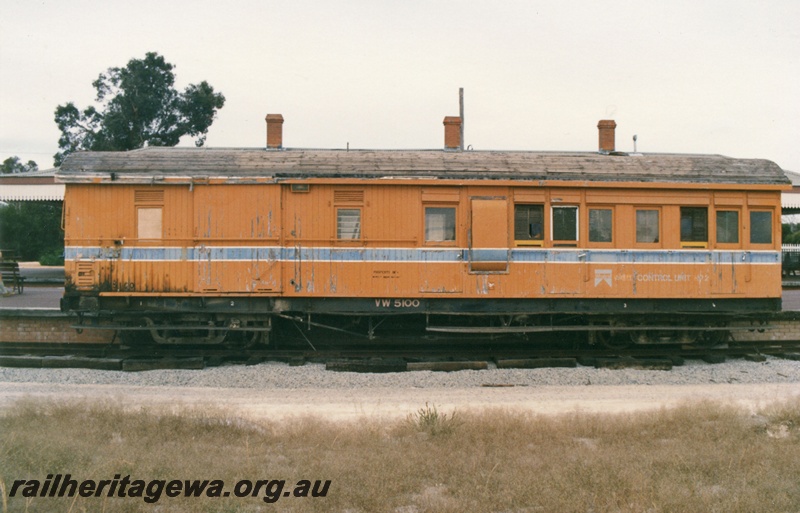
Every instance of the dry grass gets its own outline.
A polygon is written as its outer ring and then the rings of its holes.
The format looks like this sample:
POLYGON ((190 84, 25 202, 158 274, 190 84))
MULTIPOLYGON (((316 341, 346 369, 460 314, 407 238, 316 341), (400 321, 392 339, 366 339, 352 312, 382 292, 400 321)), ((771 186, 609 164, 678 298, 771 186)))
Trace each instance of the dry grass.
MULTIPOLYGON (((313 418, 277 423, 250 423, 221 412, 128 411, 116 404, 64 404, 21 402, 0 419, 0 481, 8 493, 14 479, 45 479, 47 474, 68 473, 80 479, 111 479, 116 473, 142 479, 223 479, 230 488, 239 479, 287 479, 287 489, 301 479, 333 481, 326 498, 283 498, 270 505, 259 498, 160 498, 158 511, 416 512, 485 512, 797 512, 800 505, 800 400, 763 409, 757 416, 732 407, 704 402, 656 412, 620 415, 573 414, 555 417, 496 411, 445 414, 428 405, 398 422, 331 423, 313 418)), ((9 511, 153 511, 154 506, 136 498, 14 498, 1 506, 9 511)))

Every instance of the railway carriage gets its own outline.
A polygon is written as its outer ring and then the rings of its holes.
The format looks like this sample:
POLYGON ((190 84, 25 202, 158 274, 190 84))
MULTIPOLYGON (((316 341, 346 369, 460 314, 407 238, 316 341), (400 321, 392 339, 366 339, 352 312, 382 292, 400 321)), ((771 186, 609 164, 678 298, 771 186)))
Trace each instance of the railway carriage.
POLYGON ((61 309, 79 314, 86 327, 114 327, 124 334, 143 332, 159 343, 267 343, 278 325, 308 333, 344 333, 374 338, 404 330, 431 335, 510 334, 535 340, 543 332, 586 332, 589 341, 609 344, 675 342, 704 344, 722 339, 731 320, 749 319, 758 324, 780 309, 781 285, 780 236, 780 193, 789 183, 780 167, 770 161, 735 159, 716 155, 624 154, 602 146, 606 122, 601 122, 601 152, 460 151, 450 142, 443 151, 283 149, 281 131, 262 149, 148 148, 127 152, 79 152, 67 157, 56 178, 66 184, 64 213, 67 285, 61 309))

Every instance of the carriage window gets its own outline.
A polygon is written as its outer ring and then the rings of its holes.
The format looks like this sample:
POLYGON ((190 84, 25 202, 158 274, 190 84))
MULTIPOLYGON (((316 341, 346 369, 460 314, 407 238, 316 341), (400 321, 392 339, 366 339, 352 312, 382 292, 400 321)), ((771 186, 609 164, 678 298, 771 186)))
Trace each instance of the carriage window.
POLYGON ((552 207, 553 241, 578 241, 578 206, 552 207))
POLYGON ((337 210, 337 238, 341 240, 356 240, 361 238, 361 209, 347 209, 341 208, 337 210))
POLYGON ((539 241, 543 240, 544 224, 544 205, 528 205, 522 204, 520 205, 515 205, 515 211, 514 236, 516 241, 539 241))
POLYGON ((636 243, 659 243, 659 210, 636 210, 636 243))
POLYGON ((148 188, 134 191, 134 203, 136 211, 136 233, 138 239, 161 239, 163 236, 163 215, 164 199, 165 193, 163 189, 148 188))
POLYGON ((137 209, 137 237, 140 239, 162 239, 162 208, 147 208, 141 207, 137 209))
POLYGON ((425 207, 425 242, 434 242, 455 241, 456 209, 453 207, 425 207))
POLYGON ((589 209, 589 242, 612 242, 612 209, 589 209))
POLYGON ((680 211, 681 215, 680 229, 681 237, 681 242, 708 242, 708 217, 707 208, 703 207, 681 207, 680 211))
POLYGON ((725 211, 721 210, 716 212, 716 239, 717 243, 739 243, 739 211, 725 211))
POLYGON ((772 244, 772 212, 766 211, 750 211, 750 242, 753 244, 772 244))

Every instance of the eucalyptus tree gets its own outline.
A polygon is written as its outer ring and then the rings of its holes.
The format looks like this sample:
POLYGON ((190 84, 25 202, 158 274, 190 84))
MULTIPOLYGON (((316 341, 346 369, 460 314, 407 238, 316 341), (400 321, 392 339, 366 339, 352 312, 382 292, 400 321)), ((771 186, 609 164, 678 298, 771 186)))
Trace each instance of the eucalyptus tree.
POLYGON ((60 151, 54 156, 57 167, 69 153, 80 150, 113 151, 133 150, 145 146, 175 146, 184 135, 194 137, 196 146, 203 146, 209 128, 213 122, 217 111, 223 107, 226 98, 205 81, 187 86, 182 92, 175 89, 175 66, 165 61, 164 57, 152 51, 142 59, 131 59, 125 67, 110 68, 92 83, 96 91, 96 104, 81 110, 72 102, 57 106, 54 119, 61 133, 59 140, 60 151))

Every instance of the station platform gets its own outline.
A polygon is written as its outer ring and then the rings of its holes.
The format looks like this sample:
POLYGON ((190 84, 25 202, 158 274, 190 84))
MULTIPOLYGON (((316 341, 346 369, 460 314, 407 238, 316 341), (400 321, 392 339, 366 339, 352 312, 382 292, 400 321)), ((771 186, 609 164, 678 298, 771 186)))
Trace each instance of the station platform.
POLYGON ((60 310, 60 300, 64 291, 63 287, 45 286, 36 286, 26 283, 23 294, 15 294, 7 296, 0 296, 0 310, 47 309, 60 310))

